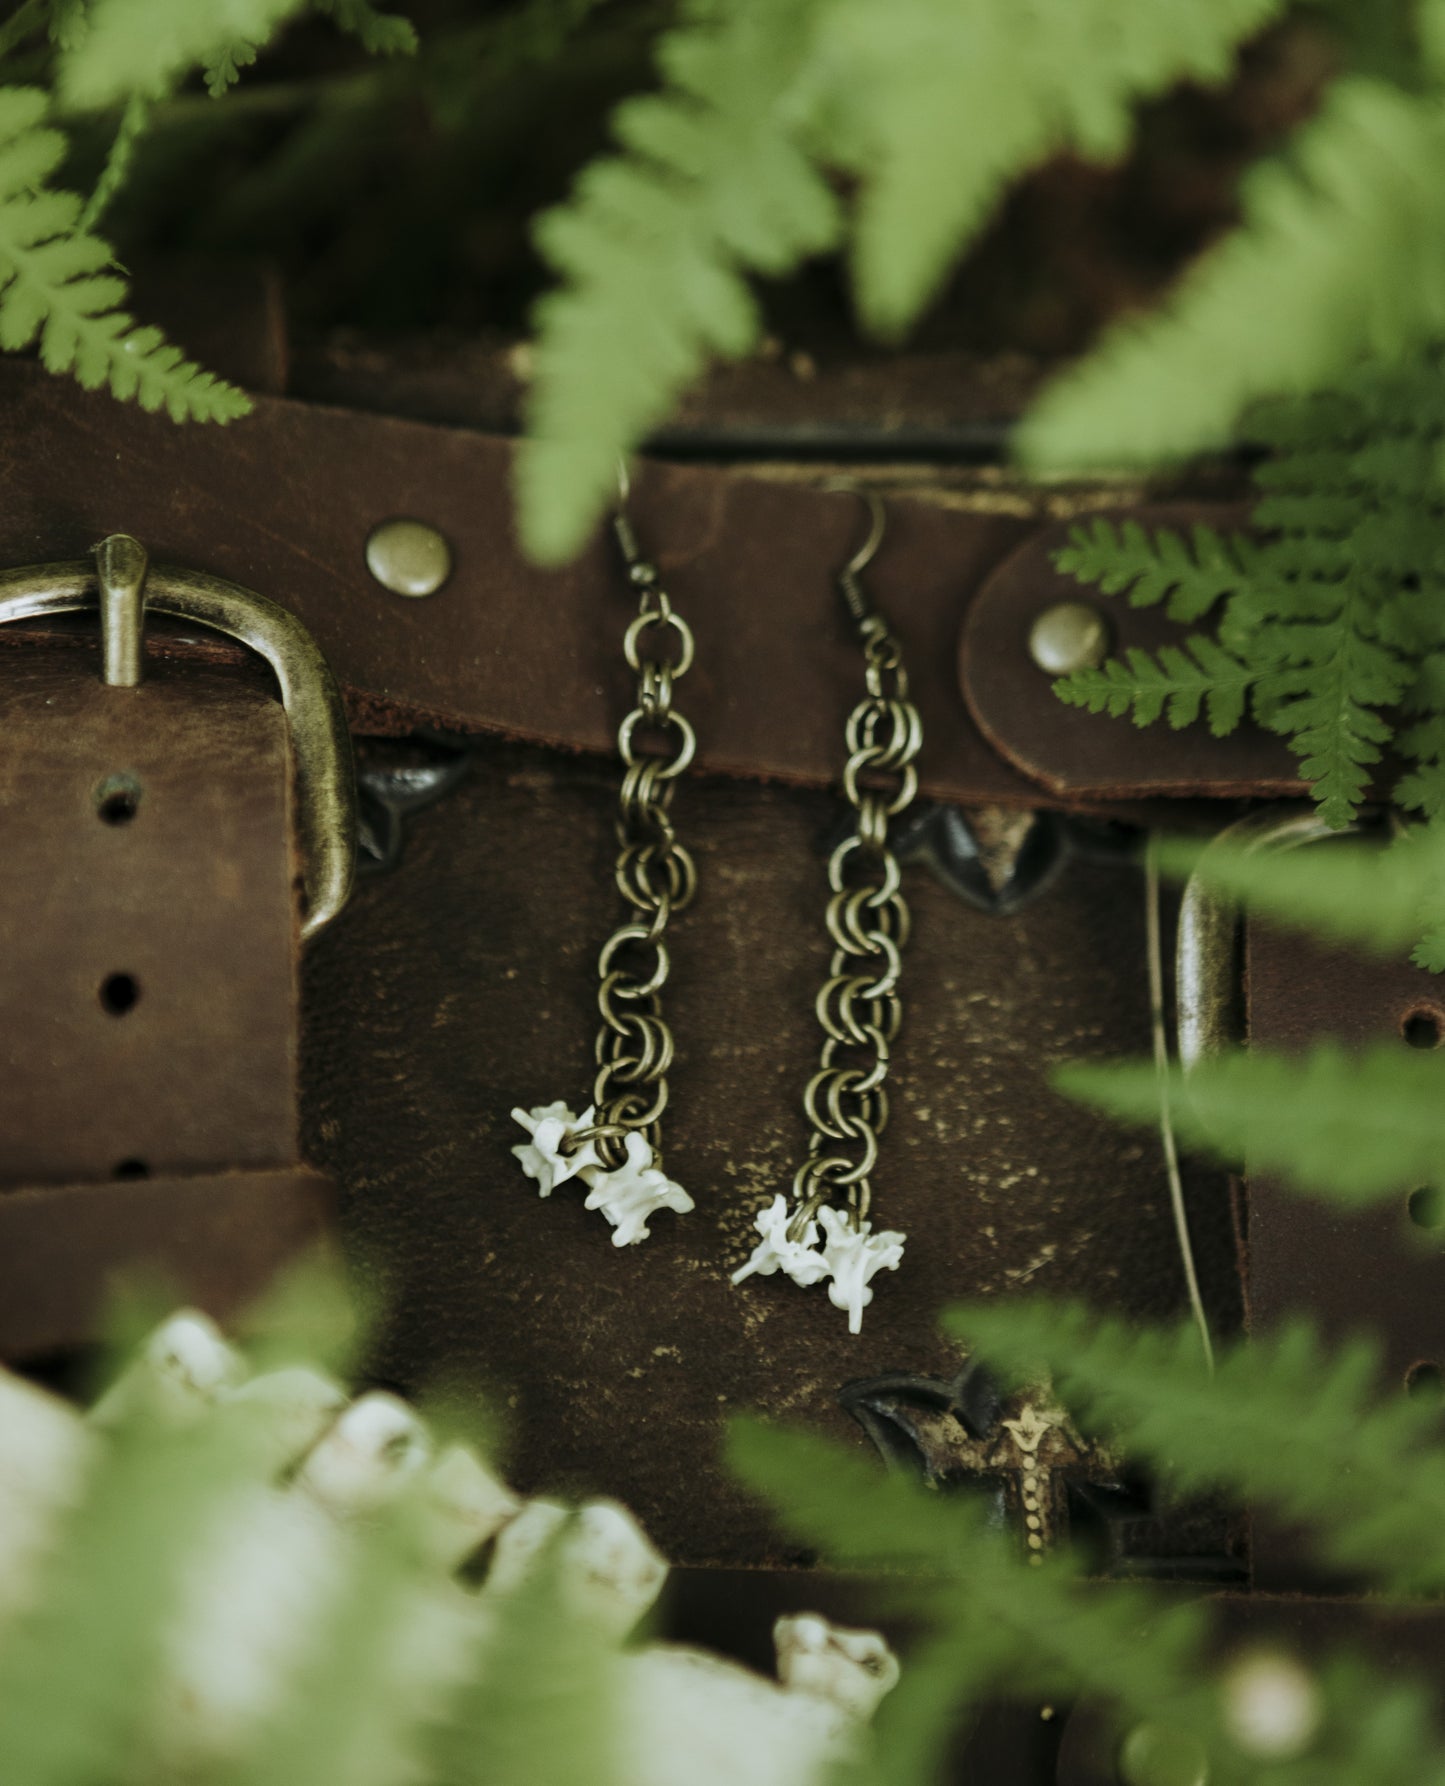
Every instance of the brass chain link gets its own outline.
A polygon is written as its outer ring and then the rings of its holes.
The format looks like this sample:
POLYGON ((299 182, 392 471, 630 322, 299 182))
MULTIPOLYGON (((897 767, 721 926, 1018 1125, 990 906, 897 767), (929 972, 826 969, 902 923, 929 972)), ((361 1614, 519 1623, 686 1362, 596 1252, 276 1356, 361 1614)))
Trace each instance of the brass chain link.
POLYGON ((889 845, 890 823, 909 806, 917 791, 916 759, 922 743, 921 719, 910 699, 899 644, 881 617, 870 611, 854 563, 840 581, 858 627, 864 650, 866 694, 847 719, 844 792, 856 814, 855 832, 836 847, 828 863, 829 899, 825 921, 834 945, 829 974, 814 1005, 825 1036, 819 1070, 807 1084, 802 1104, 812 1129, 808 1155, 793 1179, 794 1213, 788 1238, 800 1241, 819 1208, 843 1194, 855 1228, 869 1216, 871 1177, 889 1111, 886 1087, 891 1047, 901 1025, 902 1007, 897 988, 910 920, 897 859, 889 845))
POLYGON ((656 568, 642 556, 628 516, 619 510, 613 525, 632 585, 641 591, 639 610, 624 635, 624 656, 637 677, 637 703, 620 724, 617 746, 624 766, 617 825, 616 884, 633 912, 614 932, 600 952, 598 1005, 601 1021, 595 1044, 594 1124, 574 1138, 574 1146, 591 1138, 609 1169, 623 1164, 625 1137, 631 1131, 643 1132, 660 1164, 660 1121, 668 1099, 667 1074, 675 1056, 672 1032, 662 1016, 661 995, 671 969, 665 935, 670 917, 688 906, 697 890, 693 856, 677 841, 670 811, 675 782, 693 760, 696 744, 693 727, 673 706, 673 686, 689 669, 694 659, 694 635, 661 586, 656 568))

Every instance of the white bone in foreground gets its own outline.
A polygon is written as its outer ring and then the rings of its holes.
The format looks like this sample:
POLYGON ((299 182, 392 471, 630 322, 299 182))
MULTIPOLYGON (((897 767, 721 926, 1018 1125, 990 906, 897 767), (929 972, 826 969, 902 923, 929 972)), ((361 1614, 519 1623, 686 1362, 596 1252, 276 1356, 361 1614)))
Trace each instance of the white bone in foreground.
MULTIPOLYGON (((3 1621, 44 1588, 46 1556, 110 1436, 107 1425, 135 1406, 189 1423, 224 1417, 239 1401, 255 1411, 260 1440, 191 1556, 165 1643, 166 1664, 157 1696, 146 1709, 146 1776, 158 1782, 200 1778, 243 1757, 263 1724, 281 1705, 328 1626, 369 1523, 406 1496, 420 1540, 379 1635, 386 1661, 380 1682, 355 1709, 328 1762, 327 1786, 414 1786, 423 1775, 417 1730, 444 1713, 449 1692, 474 1675, 508 1594, 532 1576, 548 1539, 566 1526, 558 1556, 563 1603, 594 1633, 619 1646, 659 1597, 667 1566, 629 1512, 613 1501, 591 1501, 573 1517, 556 1501, 521 1501, 463 1446, 437 1451, 425 1423, 394 1395, 370 1394, 347 1406, 336 1383, 303 1367, 246 1379, 246 1365, 205 1318, 185 1313, 164 1324, 88 1420, 57 1399, 0 1371, 0 1662, 3 1667, 3 1621), (480 1591, 462 1585, 452 1573, 496 1540, 491 1567, 480 1591)), ((780 1683, 696 1649, 657 1644, 616 1652, 616 1727, 626 1786, 821 1786, 828 1765, 866 1740, 866 1720, 898 1677, 898 1664, 881 1638, 801 1614, 775 1627, 780 1683)))

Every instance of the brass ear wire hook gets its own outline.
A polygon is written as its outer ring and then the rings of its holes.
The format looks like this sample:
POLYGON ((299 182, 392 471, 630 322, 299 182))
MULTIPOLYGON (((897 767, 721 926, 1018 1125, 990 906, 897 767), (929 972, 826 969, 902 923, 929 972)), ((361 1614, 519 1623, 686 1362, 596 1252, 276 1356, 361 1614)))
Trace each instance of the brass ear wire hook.
POLYGON ((638 540, 628 510, 631 493, 630 473, 625 459, 619 456, 616 462, 616 472, 618 500, 613 516, 613 531, 628 568, 629 577, 635 586, 646 588, 657 580, 656 568, 643 558, 638 540))
POLYGON ((869 531, 862 544, 838 574, 838 584, 853 619, 863 629, 875 618, 861 582, 861 573, 871 564, 879 549, 886 529, 886 511, 881 497, 873 490, 846 480, 837 480, 825 485, 827 489, 856 496, 867 506, 870 519, 869 531))

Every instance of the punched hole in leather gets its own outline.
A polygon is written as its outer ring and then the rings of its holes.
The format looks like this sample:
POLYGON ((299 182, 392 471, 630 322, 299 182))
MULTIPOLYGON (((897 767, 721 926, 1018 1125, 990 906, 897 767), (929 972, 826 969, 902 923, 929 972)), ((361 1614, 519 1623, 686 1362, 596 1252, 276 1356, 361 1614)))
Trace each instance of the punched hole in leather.
POLYGON ((225 1317, 252 1299, 282 1263, 325 1233, 332 1199, 330 1181, 300 1162, 297 1097, 299 904, 290 728, 260 669, 228 670, 149 660, 138 687, 107 686, 98 652, 30 643, 5 655, 0 759, 0 1067, 0 1355, 24 1359, 93 1340, 119 1283, 135 1279, 225 1317))

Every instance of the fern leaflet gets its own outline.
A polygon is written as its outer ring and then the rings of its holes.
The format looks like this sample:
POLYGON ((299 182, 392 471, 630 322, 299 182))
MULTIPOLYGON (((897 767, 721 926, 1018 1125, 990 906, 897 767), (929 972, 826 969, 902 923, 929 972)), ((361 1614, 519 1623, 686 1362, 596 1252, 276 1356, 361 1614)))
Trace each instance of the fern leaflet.
POLYGON ((1250 1501, 1265 1501, 1311 1530, 1328 1558, 1405 1592, 1438 1591, 1445 1583, 1445 1456, 1438 1442, 1438 1411, 1403 1393, 1381 1394, 1378 1347, 1363 1339, 1326 1354, 1310 1325, 1296 1324, 1225 1349, 1212 1376, 1201 1367, 1194 1329, 1142 1330, 1078 1306, 1033 1300, 959 1307, 946 1317, 946 1327, 989 1361, 1029 1381, 1046 1368, 1056 1389, 1081 1418, 1124 1434, 1132 1454, 1153 1464, 1185 1492, 1225 1488, 1250 1501))
POLYGON ((786 1531, 847 1567, 897 1572, 894 1598, 925 1618, 933 1633, 879 1713, 878 1735, 891 1783, 936 1781, 940 1754, 960 1708, 1005 1685, 1009 1693, 1101 1693, 1148 1717, 1170 1706, 1180 1722, 1207 1730, 1210 1720, 1205 1695, 1192 1692, 1205 1618, 1199 1606, 1175 1604, 1128 1584, 1112 1584, 1106 1594, 1091 1593, 1067 1556, 1027 1569, 987 1520, 984 1506, 965 1496, 944 1498, 898 1476, 884 1476, 864 1460, 810 1435, 740 1421, 729 1430, 728 1456, 735 1474, 770 1503, 786 1531))
POLYGON ((566 282, 537 307, 538 342, 525 443, 518 464, 519 524, 528 551, 545 562, 573 554, 615 485, 618 458, 661 417, 714 353, 736 357, 755 345, 760 323, 745 279, 749 272, 780 276, 837 239, 842 214, 835 197, 805 152, 786 99, 805 57, 811 0, 739 0, 722 12, 695 0, 681 25, 662 39, 658 54, 668 90, 624 105, 613 121, 624 151, 585 170, 567 206, 543 216, 535 232, 542 254, 566 282))
POLYGON ((1148 535, 1137 521, 1127 520, 1121 529, 1105 516, 1072 528, 1069 545, 1054 555, 1056 567, 1113 595, 1127 592, 1131 607, 1164 605, 1169 619, 1188 625, 1200 620, 1249 576, 1257 549, 1245 536, 1224 537, 1205 525, 1196 525, 1188 540, 1164 527, 1148 535))
POLYGON ((229 41, 209 54, 203 64, 203 74, 207 90, 212 98, 220 98, 240 80, 242 70, 255 64, 260 48, 255 42, 242 38, 229 41))
POLYGON ((1224 445, 1248 401, 1268 395, 1302 394, 1336 382, 1366 351, 1388 363, 1421 346, 1445 326, 1445 123, 1436 100, 1374 80, 1347 76, 1334 83, 1318 116, 1297 134, 1288 159, 1267 163, 1250 174, 1244 186, 1244 225, 1187 276, 1174 301, 1148 321, 1120 326, 1080 368, 1064 376, 1034 409, 1017 438, 1024 459, 1037 467, 1138 462, 1224 445))
POLYGON ((73 49, 80 42, 88 26, 87 0, 49 0, 50 13, 49 34, 53 43, 63 50, 73 49))
POLYGON ((951 0, 896 0, 884 9, 868 0, 840 0, 820 16, 818 57, 832 80, 824 112, 827 150, 862 182, 853 246, 854 282, 860 312, 873 329, 887 337, 902 333, 934 294, 961 246, 985 224, 1009 180, 1052 155, 1071 150, 1090 160, 1116 160, 1128 145, 1135 102, 1186 78, 1210 83, 1227 77, 1236 46, 1282 13, 1281 0, 1216 0, 1210 5, 1162 10, 1150 0, 999 0, 993 5, 960 7, 951 0))
MULTIPOLYGON (((1247 1160, 1252 1170, 1281 1174, 1297 1189, 1349 1206, 1402 1195, 1413 1186, 1438 1180, 1445 1155, 1445 1066, 1435 1054, 1384 1042, 1356 1056, 1326 1041, 1299 1059, 1252 1050, 1205 1061, 1171 1084, 1171 1114, 1180 1136, 1235 1160, 1247 1160)), ((1122 1064, 1076 1063, 1059 1070, 1056 1083, 1064 1092, 1128 1120, 1155 1124, 1158 1113, 1158 1083, 1152 1062, 1122 1064)))
POLYGON ((1329 939, 1356 943, 1384 953, 1396 953, 1420 934, 1422 909, 1445 873, 1445 837, 1432 828, 1417 827, 1386 850, 1349 840, 1302 852, 1261 852, 1220 839, 1201 852, 1197 843, 1165 840, 1158 845, 1160 866, 1180 879, 1192 874, 1233 901, 1247 902, 1280 923, 1305 928, 1329 939))
POLYGON ((155 99, 163 97, 192 70, 209 66, 237 42, 264 43, 306 0, 89 0, 86 30, 61 57, 57 80, 64 103, 79 110, 119 103, 134 95, 155 99))
POLYGON ((87 390, 104 386, 119 399, 134 399, 147 409, 165 408, 175 420, 229 421, 250 411, 245 394, 189 362, 153 328, 136 326, 118 306, 126 295, 124 282, 108 270, 113 258, 107 244, 80 228, 81 202, 75 195, 44 186, 65 152, 64 137, 40 124, 48 106, 45 94, 35 89, 0 88, 0 348, 12 351, 26 347, 39 336, 41 360, 51 372, 70 372, 87 390))
POLYGON ((1166 645, 1154 657, 1137 647, 1127 650, 1124 661, 1111 660, 1099 669, 1084 669, 1053 683, 1054 693, 1066 703, 1116 717, 1128 715, 1141 727, 1164 715, 1175 730, 1197 721, 1203 708, 1216 737, 1232 731, 1243 714, 1246 698, 1258 674, 1205 636, 1190 636, 1181 648, 1166 645))
POLYGON ((78 226, 81 231, 92 231, 124 182, 134 156, 136 145, 149 123, 150 102, 134 94, 127 102, 101 174, 83 209, 78 226))
MULTIPOLYGON (((1398 785, 1397 798, 1430 814, 1445 801, 1445 567, 1437 547, 1445 506, 1435 467, 1445 430, 1445 371, 1432 353, 1396 371, 1375 366, 1354 374, 1328 396, 1261 406, 1252 415, 1251 432, 1275 453, 1255 470, 1257 539, 1196 528, 1188 545, 1168 529, 1149 535, 1134 522, 1119 530, 1106 518, 1074 531, 1055 563, 1109 594, 1127 593, 1135 606, 1160 603, 1178 620, 1217 615, 1213 649, 1202 656, 1198 639, 1184 641, 1200 669, 1221 676, 1228 691, 1207 709, 1215 732, 1232 729, 1247 709, 1233 699, 1241 682, 1254 720, 1288 737, 1327 823, 1340 829, 1354 818, 1390 737, 1419 766, 1398 785), (1396 732, 1404 713, 1421 716, 1418 724, 1396 732)), ((1169 701, 1180 654, 1150 660, 1137 653, 1059 684, 1062 699, 1146 723, 1165 713, 1174 724, 1191 717, 1189 700, 1169 701)))
POLYGON ((411 22, 402 16, 382 11, 368 0, 312 0, 315 10, 332 18, 339 29, 357 38, 368 54, 387 57, 415 54, 418 46, 417 34, 411 22))

